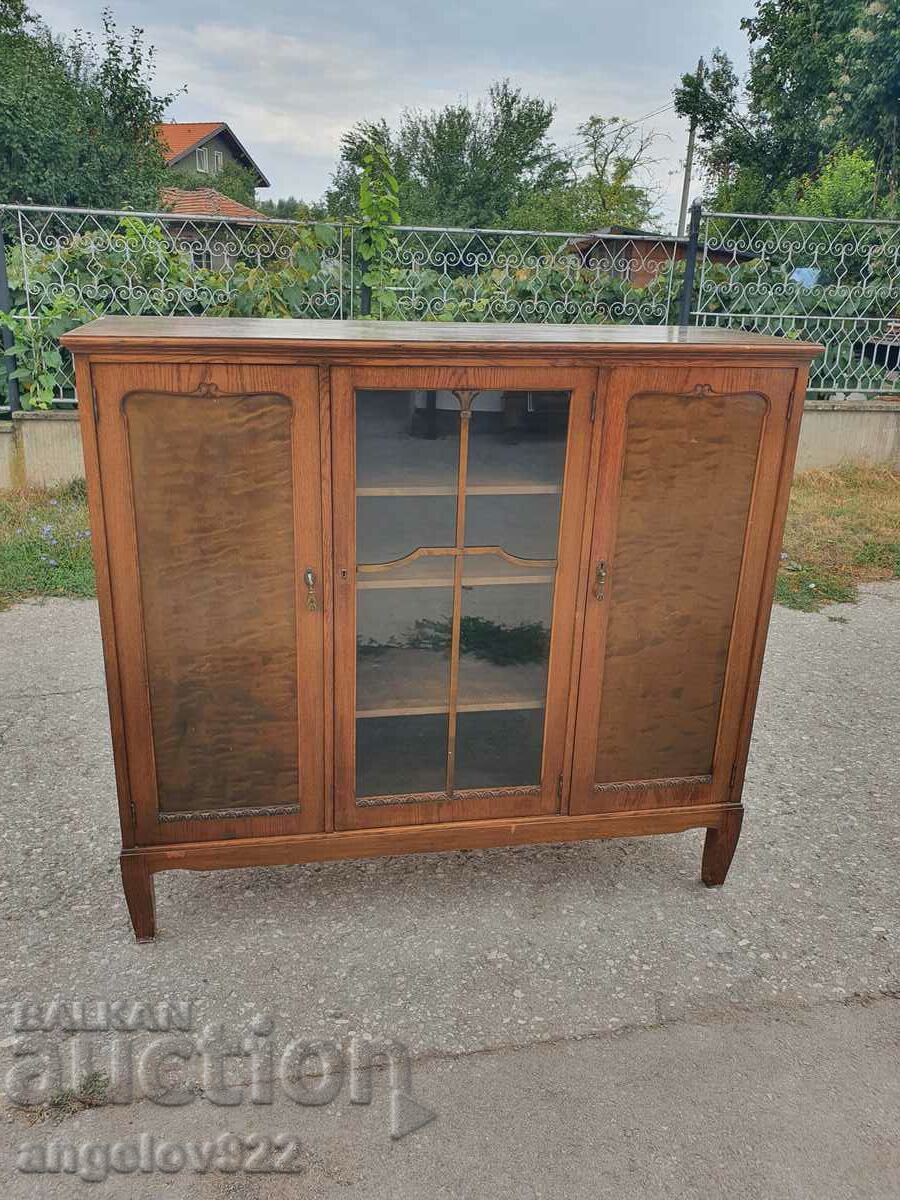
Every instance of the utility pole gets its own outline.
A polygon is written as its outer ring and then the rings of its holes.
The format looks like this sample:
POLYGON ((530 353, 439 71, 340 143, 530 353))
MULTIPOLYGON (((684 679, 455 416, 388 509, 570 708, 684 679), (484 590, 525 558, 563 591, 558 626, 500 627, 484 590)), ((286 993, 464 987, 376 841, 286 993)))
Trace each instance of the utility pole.
MULTIPOLYGON (((684 171, 684 175, 677 233, 677 237, 683 237, 685 232, 687 213, 689 202, 697 120, 695 115, 691 117, 684 171)), ((698 82, 698 86, 702 88, 704 69, 704 61, 701 57, 698 63, 696 78, 698 82)))

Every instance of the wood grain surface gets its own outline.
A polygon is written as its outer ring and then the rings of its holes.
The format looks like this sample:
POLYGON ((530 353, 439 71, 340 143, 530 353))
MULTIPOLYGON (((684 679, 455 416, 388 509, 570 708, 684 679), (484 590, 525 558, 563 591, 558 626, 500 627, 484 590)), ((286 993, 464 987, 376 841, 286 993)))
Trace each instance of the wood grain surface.
POLYGON ((248 346, 263 343, 322 345, 332 352, 337 344, 357 345, 371 350, 380 345, 395 350, 427 346, 526 347, 578 348, 633 347, 639 353, 651 346, 665 347, 669 353, 696 348, 716 348, 761 355, 774 352, 807 361, 822 348, 808 343, 726 329, 671 326, 555 324, 348 321, 189 317, 133 317, 113 316, 100 318, 62 336, 63 345, 80 351, 93 350, 102 345, 130 346, 205 344, 248 346))
POLYGON ((133 393, 125 399, 142 589, 145 637, 160 811, 182 811, 291 805, 299 802, 297 746, 296 583, 292 505, 291 404, 285 396, 186 396, 133 393))
POLYGON ((762 396, 653 395, 633 396, 628 406, 624 465, 615 551, 609 569, 615 581, 609 618, 595 781, 599 783, 710 774, 744 540, 766 403, 762 396))

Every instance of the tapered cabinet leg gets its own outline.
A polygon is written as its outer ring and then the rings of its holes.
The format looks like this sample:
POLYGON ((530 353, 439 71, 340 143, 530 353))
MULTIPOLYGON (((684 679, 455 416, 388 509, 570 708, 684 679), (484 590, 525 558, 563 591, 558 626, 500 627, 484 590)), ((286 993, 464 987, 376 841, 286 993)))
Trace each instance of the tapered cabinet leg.
POLYGON ((738 843, 743 817, 743 807, 726 810, 721 827, 707 829, 703 854, 701 875, 702 881, 707 887, 720 886, 724 883, 738 843))
POLYGON ((155 936, 155 902, 153 878, 147 866, 144 856, 121 854, 120 865, 125 896, 136 939, 139 943, 151 941, 155 936))

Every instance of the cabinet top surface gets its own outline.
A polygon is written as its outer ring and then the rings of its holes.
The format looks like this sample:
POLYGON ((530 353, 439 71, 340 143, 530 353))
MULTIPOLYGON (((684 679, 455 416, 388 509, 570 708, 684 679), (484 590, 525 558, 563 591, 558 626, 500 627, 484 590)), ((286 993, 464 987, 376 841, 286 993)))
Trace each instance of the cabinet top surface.
POLYGON ((126 347, 177 346, 205 342, 234 348, 277 345, 327 349, 346 348, 362 352, 385 348, 470 348, 477 353, 502 348, 514 351, 525 347, 559 352, 642 351, 652 348, 688 351, 703 348, 749 355, 787 355, 808 361, 823 349, 812 343, 723 329, 669 326, 578 325, 423 322, 402 322, 182 317, 135 317, 113 316, 99 318, 64 335, 61 342, 72 350, 85 351, 117 344, 126 347))

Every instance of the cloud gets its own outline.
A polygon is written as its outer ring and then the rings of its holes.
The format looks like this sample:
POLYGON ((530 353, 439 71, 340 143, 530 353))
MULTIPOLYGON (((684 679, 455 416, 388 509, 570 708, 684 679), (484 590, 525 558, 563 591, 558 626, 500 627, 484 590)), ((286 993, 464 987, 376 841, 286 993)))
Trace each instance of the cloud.
MULTIPOLYGON (((611 0, 572 0, 565 6, 549 0, 457 0, 453 5, 387 0, 380 4, 270 1, 258 14, 237 0, 196 0, 189 7, 171 0, 123 0, 114 7, 120 25, 140 24, 157 50, 158 88, 165 91, 188 85, 169 111, 173 120, 227 120, 273 182, 268 195, 296 194, 313 199, 323 192, 336 160, 341 133, 361 118, 396 120, 404 108, 435 108, 464 96, 476 100, 496 78, 508 77, 528 91, 556 101, 558 114, 551 133, 562 145, 572 142, 577 125, 593 112, 635 119, 671 101, 672 86, 700 55, 719 42, 741 58, 742 48, 738 25, 746 0, 698 0, 684 8, 665 0, 633 0, 627 7, 611 0)), ((673 217, 680 188, 677 172, 687 131, 670 110, 648 123, 663 135, 657 144, 654 172, 669 219, 673 217)), ((99 0, 51 0, 39 9, 55 31, 98 25, 99 0)))

